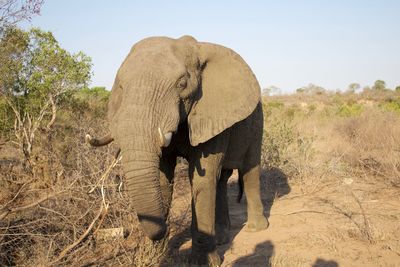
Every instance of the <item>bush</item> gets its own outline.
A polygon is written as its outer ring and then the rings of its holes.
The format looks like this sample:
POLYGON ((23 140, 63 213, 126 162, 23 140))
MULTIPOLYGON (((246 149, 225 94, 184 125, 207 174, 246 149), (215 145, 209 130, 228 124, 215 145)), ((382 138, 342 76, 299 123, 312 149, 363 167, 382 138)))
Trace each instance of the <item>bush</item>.
POLYGON ((262 163, 263 167, 269 169, 273 167, 284 168, 287 163, 289 158, 288 154, 289 148, 294 143, 295 137, 293 127, 284 122, 275 121, 270 124, 264 130, 263 136, 262 151, 262 163))
POLYGON ((400 186, 400 117, 396 114, 376 110, 365 112, 359 117, 350 118, 338 126, 338 130, 346 139, 345 150, 342 152, 344 160, 350 164, 355 170, 359 170, 363 174, 366 172, 376 177, 382 177, 385 183, 393 185, 400 186))
POLYGON ((21 167, 23 157, 20 150, 14 148, 11 142, 7 141, 1 149, 0 166, 0 257, 0 266, 24 265, 33 266, 58 265, 62 266, 100 264, 115 258, 119 262, 127 265, 158 261, 165 250, 165 244, 161 243, 154 247, 150 246, 139 229, 139 225, 132 209, 122 193, 122 172, 118 163, 113 169, 116 148, 112 146, 94 149, 85 144, 84 137, 86 133, 93 133, 97 136, 106 134, 104 117, 108 92, 98 89, 79 93, 63 103, 58 112, 57 120, 49 131, 37 131, 35 154, 35 175, 21 167), (109 238, 106 243, 95 238, 103 229, 112 229, 116 227, 122 227, 127 230, 128 239, 109 238))
POLYGON ((390 98, 383 103, 379 104, 380 105, 378 106, 387 111, 391 111, 400 113, 400 98, 394 99, 390 98))
POLYGON ((344 117, 348 117, 357 116, 361 114, 364 108, 363 107, 361 104, 340 104, 342 105, 338 106, 337 114, 340 116, 344 117))
POLYGON ((273 112, 274 109, 278 109, 279 110, 283 108, 284 106, 285 105, 281 102, 277 101, 273 101, 269 102, 263 102, 263 109, 266 114, 269 115, 273 112))
POLYGON ((296 180, 301 180, 308 176, 312 169, 311 160, 314 155, 314 138, 301 135, 296 128, 295 124, 286 116, 278 120, 267 121, 266 124, 263 136, 262 149, 262 167, 267 170, 275 169, 279 169, 293 181, 296 180))
POLYGON ((13 119, 12 112, 6 102, 6 99, 0 95, 0 141, 1 139, 5 140, 9 139, 12 135, 13 129, 13 119))

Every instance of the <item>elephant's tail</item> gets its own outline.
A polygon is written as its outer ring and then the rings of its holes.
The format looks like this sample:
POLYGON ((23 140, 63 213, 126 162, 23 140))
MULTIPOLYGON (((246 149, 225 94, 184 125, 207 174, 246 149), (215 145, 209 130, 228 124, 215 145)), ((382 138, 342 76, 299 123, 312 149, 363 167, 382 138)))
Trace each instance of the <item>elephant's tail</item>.
POLYGON ((105 136, 98 139, 97 138, 93 138, 88 134, 86 134, 85 139, 86 143, 88 143, 92 146, 97 147, 107 145, 113 141, 114 141, 114 138, 109 134, 105 136))
POLYGON ((239 170, 238 182, 239 188, 239 192, 237 198, 237 203, 240 203, 241 199, 242 199, 244 187, 243 176, 239 170))

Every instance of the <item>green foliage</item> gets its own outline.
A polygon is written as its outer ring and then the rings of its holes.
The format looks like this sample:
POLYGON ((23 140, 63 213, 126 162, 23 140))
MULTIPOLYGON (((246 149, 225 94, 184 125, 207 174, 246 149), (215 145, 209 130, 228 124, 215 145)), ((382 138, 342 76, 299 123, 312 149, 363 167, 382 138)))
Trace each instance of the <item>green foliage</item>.
POLYGON ((262 149, 263 167, 281 167, 287 163, 287 155, 288 147, 295 141, 294 131, 293 127, 286 123, 281 121, 274 121, 264 129, 263 138, 262 149))
POLYGON ((352 93, 354 93, 361 88, 360 84, 356 83, 353 83, 349 84, 349 85, 347 89, 347 92, 352 93))
POLYGON ((271 101, 269 102, 263 102, 263 109, 267 116, 271 115, 273 109, 281 109, 285 106, 284 105, 282 102, 276 101, 271 101))
POLYGON ((12 116, 12 111, 8 104, 7 103, 5 98, 0 95, 0 139, 9 139, 9 135, 10 137, 12 132, 13 127, 12 116))
POLYGON ((94 87, 90 88, 86 87, 76 93, 76 97, 84 99, 89 99, 94 98, 100 101, 107 102, 110 95, 110 91, 106 90, 106 88, 104 87, 94 87))
POLYGON ((58 105, 72 94, 76 90, 80 89, 86 86, 90 79, 91 75, 91 63, 90 58, 80 52, 76 54, 72 54, 61 48, 51 32, 45 32, 35 28, 26 32, 16 28, 8 28, 3 35, 0 41, 0 92, 6 98, 10 105, 14 107, 16 112, 23 118, 29 114, 32 117, 38 117, 45 107, 50 106, 49 101, 50 97, 58 105))
POLYGON ((309 169, 309 161, 314 155, 314 138, 303 136, 296 130, 296 124, 292 122, 287 121, 287 117, 281 117, 279 116, 271 121, 267 121, 263 135, 262 150, 262 167, 267 169, 278 168, 290 177, 295 178, 300 176, 303 169, 309 169))
POLYGON ((22 36, 15 41, 18 43, 18 54, 14 53, 2 55, 7 64, 5 66, 9 69, 2 69, 1 73, 7 72, 12 75, 6 75, 1 77, 13 77, 5 81, 1 81, 4 86, 2 89, 8 96, 12 96, 13 100, 18 101, 18 106, 25 110, 33 113, 38 112, 45 103, 49 95, 55 96, 62 96, 67 93, 84 87, 90 79, 91 75, 91 67, 90 58, 80 52, 76 54, 71 54, 60 47, 51 32, 44 32, 38 29, 33 29, 28 32, 13 28, 6 32, 0 44, 9 45, 9 39, 15 39, 14 34, 22 36))
POLYGON ((315 95, 321 95, 326 93, 326 89, 323 88, 323 87, 310 83, 309 85, 296 89, 296 93, 300 94, 315 95))
POLYGON ((355 104, 357 103, 352 104, 350 103, 346 103, 338 106, 337 114, 340 116, 345 117, 349 117, 356 116, 361 114, 364 108, 361 104, 355 104))
POLYGON ((311 114, 315 112, 317 108, 318 107, 314 104, 310 104, 309 106, 308 104, 308 114, 311 114))
POLYGON ((400 92, 400 86, 397 86, 395 89, 396 92, 400 92))
POLYGON ((86 87, 81 90, 77 91, 71 99, 70 104, 72 108, 76 111, 81 112, 90 111, 94 116, 99 117, 105 117, 106 109, 110 93, 105 87, 94 87, 90 88, 86 87))
POLYGON ((267 107, 272 108, 270 109, 276 108, 278 109, 283 107, 285 105, 281 102, 277 101, 272 101, 267 103, 267 107))
POLYGON ((387 111, 392 111, 400 113, 400 98, 394 99, 391 98, 384 102, 380 104, 378 106, 387 111))
MULTIPOLYGON (((11 131, 10 125, 13 125, 14 140, 24 154, 25 160, 31 167, 35 165, 30 159, 36 143, 39 129, 44 130, 39 132, 48 132, 54 124, 60 108, 68 103, 75 92, 87 86, 91 76, 91 59, 81 52, 72 54, 61 48, 51 32, 45 32, 36 28, 26 31, 12 27, 6 29, 0 40, 0 95, 7 108, 2 108, 2 118, 6 119, 1 124, 3 134, 11 131)), ((40 154, 40 150, 34 153, 40 154)))
POLYGON ((372 90, 379 91, 384 91, 386 89, 386 85, 385 81, 381 80, 376 80, 373 86, 372 85, 372 90))

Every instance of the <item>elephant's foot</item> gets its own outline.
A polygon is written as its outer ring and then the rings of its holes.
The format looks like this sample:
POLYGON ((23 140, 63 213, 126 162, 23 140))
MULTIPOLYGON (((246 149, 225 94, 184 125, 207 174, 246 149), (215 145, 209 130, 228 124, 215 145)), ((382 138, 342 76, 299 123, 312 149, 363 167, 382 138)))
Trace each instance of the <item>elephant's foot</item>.
POLYGON ((209 252, 207 256, 208 260, 208 265, 211 267, 217 267, 221 266, 222 262, 220 257, 216 251, 214 251, 210 253, 209 252))
POLYGON ((217 245, 221 245, 229 243, 230 239, 229 227, 216 224, 216 243, 217 245))
POLYGON ((216 250, 215 240, 215 236, 198 232, 192 236, 192 249, 191 253, 190 266, 221 266, 221 260, 216 250))
POLYGON ((269 223, 267 219, 262 215, 249 219, 244 228, 245 231, 248 232, 255 232, 264 230, 268 228, 269 227, 269 223))
POLYGON ((204 266, 217 267, 221 266, 222 262, 220 257, 216 251, 214 249, 214 251, 207 253, 201 252, 195 253, 197 252, 192 252, 191 258, 190 261, 190 266, 196 267, 199 266, 204 266))

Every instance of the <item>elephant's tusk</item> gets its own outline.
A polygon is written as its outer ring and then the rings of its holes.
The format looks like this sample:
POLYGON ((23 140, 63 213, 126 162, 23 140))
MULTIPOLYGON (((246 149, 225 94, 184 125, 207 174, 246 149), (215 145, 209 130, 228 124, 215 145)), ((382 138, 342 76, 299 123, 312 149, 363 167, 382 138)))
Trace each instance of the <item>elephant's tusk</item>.
POLYGON ((115 140, 114 139, 110 134, 109 134, 105 136, 98 139, 99 138, 93 138, 88 134, 86 134, 85 137, 85 142, 91 145, 92 146, 98 147, 99 146, 103 146, 108 144, 115 140))
POLYGON ((92 137, 88 134, 86 134, 85 138, 85 142, 89 144, 90 144, 90 143, 92 139, 92 137))
POLYGON ((172 138, 172 132, 169 132, 164 135, 162 132, 162 131, 159 127, 158 129, 159 136, 160 140, 160 143, 161 147, 168 147, 170 145, 172 138))
POLYGON ((169 132, 164 135, 166 141, 165 146, 166 147, 168 147, 170 145, 172 138, 172 132, 169 132))

